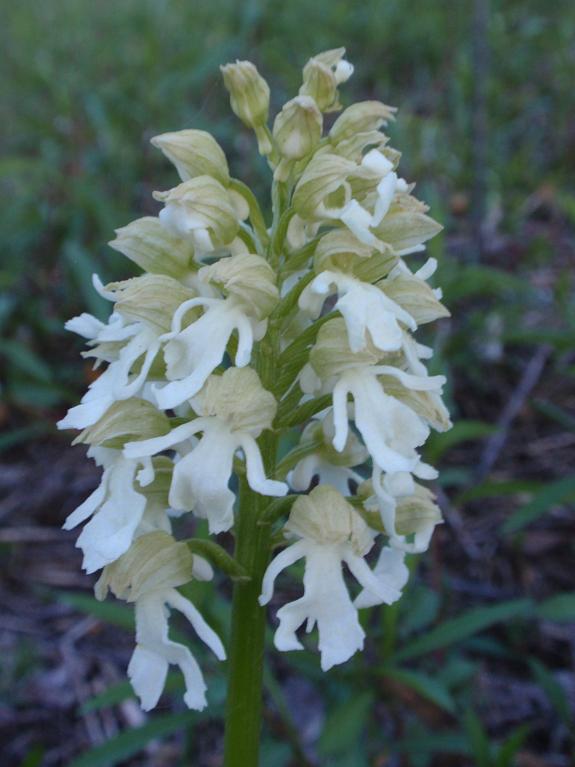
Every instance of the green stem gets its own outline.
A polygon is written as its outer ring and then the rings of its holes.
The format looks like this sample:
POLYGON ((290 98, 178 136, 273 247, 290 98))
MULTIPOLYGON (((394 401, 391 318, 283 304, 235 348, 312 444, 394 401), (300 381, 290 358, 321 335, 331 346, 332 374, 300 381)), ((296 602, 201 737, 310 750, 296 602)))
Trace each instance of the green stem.
MULTIPOLYGON (((224 758, 224 767, 258 767, 262 710, 262 692, 265 643, 266 611, 259 604, 262 578, 269 561, 271 550, 271 523, 262 523, 262 516, 271 499, 260 495, 250 489, 243 476, 240 483, 239 508, 235 525, 235 559, 251 578, 248 582, 236 581, 233 592, 231 633, 224 758)), ((269 389, 273 379, 277 349, 276 327, 271 322, 267 334, 257 346, 254 363, 264 387, 269 389)), ((277 448, 277 435, 267 430, 258 440, 267 476, 272 476, 275 471, 277 448)))
POLYGON ((243 478, 240 493, 240 507, 236 522, 236 545, 235 558, 251 577, 250 582, 238 582, 234 584, 227 702, 224 767, 258 767, 262 708, 262 692, 266 621, 265 612, 258 602, 263 574, 268 563, 270 551, 271 525, 258 525, 258 520, 263 508, 269 501, 250 490, 243 478))

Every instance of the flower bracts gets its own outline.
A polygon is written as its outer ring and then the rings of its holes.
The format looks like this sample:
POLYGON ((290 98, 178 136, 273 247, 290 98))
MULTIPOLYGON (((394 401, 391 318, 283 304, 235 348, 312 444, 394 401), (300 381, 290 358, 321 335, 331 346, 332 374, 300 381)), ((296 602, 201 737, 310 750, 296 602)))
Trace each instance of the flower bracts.
POLYGON ((289 494, 280 528, 287 547, 273 557, 263 580, 260 604, 271 602, 276 576, 299 559, 306 560, 302 597, 279 608, 275 645, 282 651, 302 648, 299 626, 318 627, 322 669, 344 662, 364 644, 357 609, 397 601, 408 576, 404 553, 424 551, 441 516, 430 491, 420 483, 437 475, 419 456, 430 431, 450 428, 449 416, 441 400, 442 376, 429 376, 424 362, 433 352, 413 339, 418 326, 448 315, 439 292, 426 283, 437 265, 433 259, 414 265, 426 242, 440 230, 398 171, 399 154, 382 131, 396 110, 371 100, 347 107, 326 132, 327 115, 340 110, 339 88, 354 72, 340 48, 317 55, 305 65, 300 93, 283 107, 268 127, 270 89, 253 64, 241 61, 221 68, 233 111, 256 135, 259 149, 273 170, 272 217, 269 228, 251 191, 231 175, 224 151, 210 134, 195 129, 166 133, 151 140, 173 164, 182 182, 153 196, 162 204, 158 217, 141 218, 118 230, 111 246, 144 270, 140 276, 105 286, 94 276, 94 288, 113 305, 107 324, 85 313, 66 324, 88 341, 87 357, 103 370, 58 426, 82 430, 76 441, 89 445, 88 453, 103 469, 100 486, 66 520, 66 529, 85 523, 78 540, 87 572, 102 571, 95 591, 100 599, 109 591, 136 605, 136 645, 127 673, 146 710, 156 705, 170 664, 180 667, 186 683, 185 702, 194 709, 205 706, 205 682, 190 649, 168 637, 169 610, 183 612, 200 638, 220 660, 226 656, 222 642, 178 588, 195 579, 210 580, 213 568, 185 542, 176 542, 177 518, 188 512, 207 521, 210 534, 233 531, 237 508, 235 474, 251 492, 274 499, 289 494), (296 447, 280 458, 275 474, 264 469, 277 463, 261 453, 265 433, 288 437, 296 447), (345 583, 342 562, 357 585, 354 599, 345 583))

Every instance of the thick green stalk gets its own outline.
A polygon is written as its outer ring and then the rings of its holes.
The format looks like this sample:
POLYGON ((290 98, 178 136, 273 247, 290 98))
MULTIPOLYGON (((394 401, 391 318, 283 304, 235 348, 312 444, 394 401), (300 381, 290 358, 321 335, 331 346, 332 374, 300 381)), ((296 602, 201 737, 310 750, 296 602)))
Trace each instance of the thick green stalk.
MULTIPOLYGON (((234 583, 226 721, 224 766, 229 767, 258 767, 262 708, 262 696, 266 617, 265 608, 260 607, 258 600, 261 590, 261 581, 269 560, 271 548, 271 524, 258 524, 271 499, 259 495, 250 489, 246 480, 242 477, 239 498, 239 508, 235 525, 235 558, 251 578, 248 582, 234 583)), ((255 357, 255 366, 265 387, 271 389, 276 356, 275 329, 271 323, 268 332, 260 344, 255 357)), ((258 439, 267 476, 272 476, 275 470, 277 447, 277 438, 273 432, 267 431, 258 439)))
POLYGON ((225 741, 225 767, 258 767, 262 705, 262 692, 265 632, 265 609, 259 606, 258 599, 261 589, 261 580, 269 559, 271 526, 256 524, 264 506, 269 502, 249 489, 242 478, 239 512, 236 521, 236 546, 235 557, 252 578, 249 582, 238 582, 234 583, 230 652, 225 741))

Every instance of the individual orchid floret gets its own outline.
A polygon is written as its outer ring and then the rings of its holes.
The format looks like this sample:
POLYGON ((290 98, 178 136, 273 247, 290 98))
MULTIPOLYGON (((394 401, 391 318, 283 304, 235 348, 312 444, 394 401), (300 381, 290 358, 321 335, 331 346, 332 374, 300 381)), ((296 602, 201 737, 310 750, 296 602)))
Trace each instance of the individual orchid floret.
POLYGON ((305 556, 304 594, 301 598, 280 608, 277 614, 279 625, 274 638, 275 646, 282 651, 304 649, 296 635, 297 629, 306 622, 308 632, 318 625, 321 666, 324 671, 347 660, 363 646, 365 634, 358 620, 357 609, 353 604, 343 578, 342 563, 345 562, 354 577, 370 594, 374 593, 381 602, 392 605, 400 596, 401 592, 391 581, 387 582, 373 574, 364 558, 373 545, 374 534, 355 510, 335 489, 327 485, 317 486, 308 496, 300 496, 294 504, 284 531, 296 540, 272 560, 264 575, 260 604, 265 605, 271 600, 275 579, 280 572, 305 556))
POLYGON ((220 297, 199 297, 182 303, 174 314, 171 332, 163 336, 167 384, 154 389, 158 405, 163 408, 173 408, 196 395, 215 368, 221 364, 232 334, 237 331, 238 340, 235 355, 236 367, 245 367, 250 361, 253 343, 262 338, 266 330, 265 318, 277 302, 278 294, 273 270, 261 257, 250 254, 239 254, 219 261, 201 270, 199 275, 205 284, 220 288, 220 297), (198 307, 203 307, 205 311, 198 319, 182 327, 191 310, 197 311, 198 307))
POLYGON ((197 269, 194 259, 194 248, 189 239, 180 237, 170 232, 163 226, 158 218, 148 216, 136 220, 127 225, 116 230, 116 238, 109 243, 110 247, 121 253, 139 266, 144 271, 156 274, 163 274, 178 279, 182 279, 197 269))
MULTIPOLYGON (((154 192, 154 198, 164 203, 164 208, 160 211, 159 218, 163 226, 176 236, 189 239, 195 250, 197 259, 224 246, 230 246, 234 240, 240 225, 240 221, 233 199, 223 185, 214 178, 205 175, 195 177, 166 192, 154 192)), ((242 212, 247 215, 247 208, 242 212)))
POLYGON ((91 350, 84 353, 84 357, 93 357, 98 361, 110 362, 108 368, 93 381, 80 404, 70 409, 65 417, 57 424, 60 429, 77 428, 81 429, 94 424, 115 401, 127 399, 141 394, 161 345, 160 338, 169 327, 177 306, 194 295, 193 291, 172 278, 164 275, 145 275, 119 283, 113 283, 104 289, 96 278, 95 284, 100 294, 116 303, 115 310, 106 325, 85 314, 66 322, 66 328, 89 338, 91 350))
POLYGON ((367 450, 354 433, 350 431, 344 448, 340 453, 334 449, 332 443, 334 436, 333 414, 330 410, 323 418, 312 421, 303 431, 297 452, 303 456, 296 464, 287 479, 291 488, 297 492, 304 492, 308 490, 313 480, 317 478, 319 484, 332 486, 345 496, 350 494, 352 485, 358 486, 364 480, 353 468, 362 465, 369 456, 367 450))
POLYGON ((238 61, 220 67, 223 76, 224 84, 230 95, 230 104, 233 111, 246 126, 253 129, 256 134, 260 154, 269 155, 272 149, 269 132, 266 124, 268 119, 270 98, 270 90, 266 81, 259 73, 254 64, 248 61, 238 61))
MULTIPOLYGON (((427 550, 435 527, 443 521, 440 510, 431 491, 414 481, 410 474, 400 473, 383 474, 377 466, 373 470, 372 481, 365 484, 373 491, 365 501, 363 506, 369 511, 378 511, 385 531, 389 538, 389 546, 408 553, 420 553, 427 550)), ((367 490, 360 486, 360 494, 364 494, 367 490)))
POLYGON ((399 260, 397 256, 387 251, 381 252, 358 240, 348 229, 338 228, 325 233, 321 238, 315 249, 313 261, 314 270, 316 274, 326 271, 341 272, 367 283, 376 283, 384 278, 393 271, 399 260))
POLYGON ((128 552, 106 568, 96 586, 96 594, 99 599, 104 599, 109 588, 118 598, 135 603, 136 623, 136 646, 128 666, 128 676, 144 710, 148 711, 156 706, 164 687, 169 665, 178 665, 184 677, 186 688, 184 700, 189 708, 201 710, 206 706, 206 687, 201 670, 186 645, 170 640, 168 622, 169 610, 174 609, 182 613, 191 624, 199 638, 209 647, 219 660, 225 660, 226 654, 221 641, 191 602, 178 592, 176 588, 194 579, 208 581, 214 576, 211 567, 205 560, 191 554, 185 543, 177 543, 168 533, 156 532, 139 537, 128 552))
POLYGON ((348 80, 353 73, 353 65, 344 59, 345 47, 326 51, 310 58, 303 70, 303 83, 299 91, 299 95, 312 97, 321 111, 327 113, 341 110, 339 101, 338 86, 348 80))
MULTIPOLYGON (((317 385, 322 386, 322 381, 331 382, 328 388, 332 390, 335 433, 333 443, 336 450, 342 451, 348 438, 348 394, 353 398, 353 419, 375 463, 386 471, 411 471, 424 478, 429 478, 428 468, 420 462, 417 450, 426 440, 429 434, 429 427, 421 417, 404 403, 387 393, 378 377, 385 376, 398 381, 404 388, 416 391, 439 391, 446 380, 443 376, 412 375, 391 364, 377 364, 382 358, 382 353, 370 345, 358 353, 352 353, 345 332, 341 332, 342 320, 334 319, 324 324, 320 329, 316 343, 310 354, 310 365, 317 377, 317 385)), ((303 378, 305 382, 314 380, 309 374, 303 378)))
POLYGON ((402 346, 403 334, 403 326, 413 331, 417 326, 413 317, 397 303, 391 299, 377 286, 371 285, 341 272, 323 271, 302 291, 299 301, 300 308, 310 313, 313 318, 319 316, 324 303, 335 288, 338 298, 333 310, 339 311, 344 319, 351 351, 356 352, 365 348, 369 337, 376 348, 386 352, 399 350, 402 346))
POLYGON ((91 447, 88 452, 88 456, 94 459, 104 470, 99 486, 76 510, 69 515, 64 524, 64 529, 69 530, 91 518, 78 538, 76 545, 84 553, 83 566, 87 573, 91 573, 112 562, 128 550, 146 511, 147 500, 143 490, 146 484, 152 482, 154 477, 153 466, 150 460, 131 460, 124 458, 120 450, 98 447, 91 447))
POLYGON ((185 443, 192 437, 201 433, 200 441, 186 452, 175 465, 169 500, 170 506, 177 510, 192 510, 197 516, 208 519, 211 533, 216 533, 227 530, 232 526, 235 496, 228 486, 233 469, 233 461, 236 451, 241 450, 244 455, 248 485, 255 491, 266 496, 281 496, 286 494, 288 488, 284 483, 266 479, 261 455, 255 439, 263 430, 271 427, 277 406, 273 395, 263 388, 255 371, 248 368, 230 368, 221 376, 211 376, 198 396, 192 400, 192 406, 199 417, 174 429, 167 435, 126 445, 124 453, 130 459, 144 458, 185 443))
POLYGON ((322 115, 315 102, 310 96, 298 96, 285 104, 274 120, 273 137, 281 158, 274 175, 277 181, 286 181, 295 161, 305 158, 318 146, 321 138, 323 123, 322 115))

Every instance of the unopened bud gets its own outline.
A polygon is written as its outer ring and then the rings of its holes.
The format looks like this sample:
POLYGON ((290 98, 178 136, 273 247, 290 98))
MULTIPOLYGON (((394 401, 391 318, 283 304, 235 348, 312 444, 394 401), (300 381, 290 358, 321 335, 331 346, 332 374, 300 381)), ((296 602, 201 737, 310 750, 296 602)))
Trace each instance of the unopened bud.
POLYGON ((270 92, 268 84, 260 74, 254 64, 248 61, 238 61, 234 64, 230 63, 220 67, 224 80, 224 84, 230 95, 230 102, 232 110, 247 127, 254 128, 267 122, 269 110, 270 92))
POLYGON ((345 52, 344 47, 325 52, 311 58, 304 67, 303 74, 303 82, 298 94, 312 97, 322 112, 330 112, 337 111, 342 108, 339 103, 337 87, 351 76, 353 72, 353 65, 343 59, 345 52))
POLYGON ((298 160, 310 154, 320 142, 323 122, 322 116, 314 100, 308 96, 298 96, 285 104, 275 120, 273 130, 273 136, 281 155, 290 160, 298 160))
POLYGON ((182 181, 205 175, 212 176, 224 186, 228 185, 230 180, 228 164, 223 150, 210 133, 201 130, 190 129, 181 131, 165 133, 151 138, 152 145, 160 149, 163 153, 175 166, 182 181))

